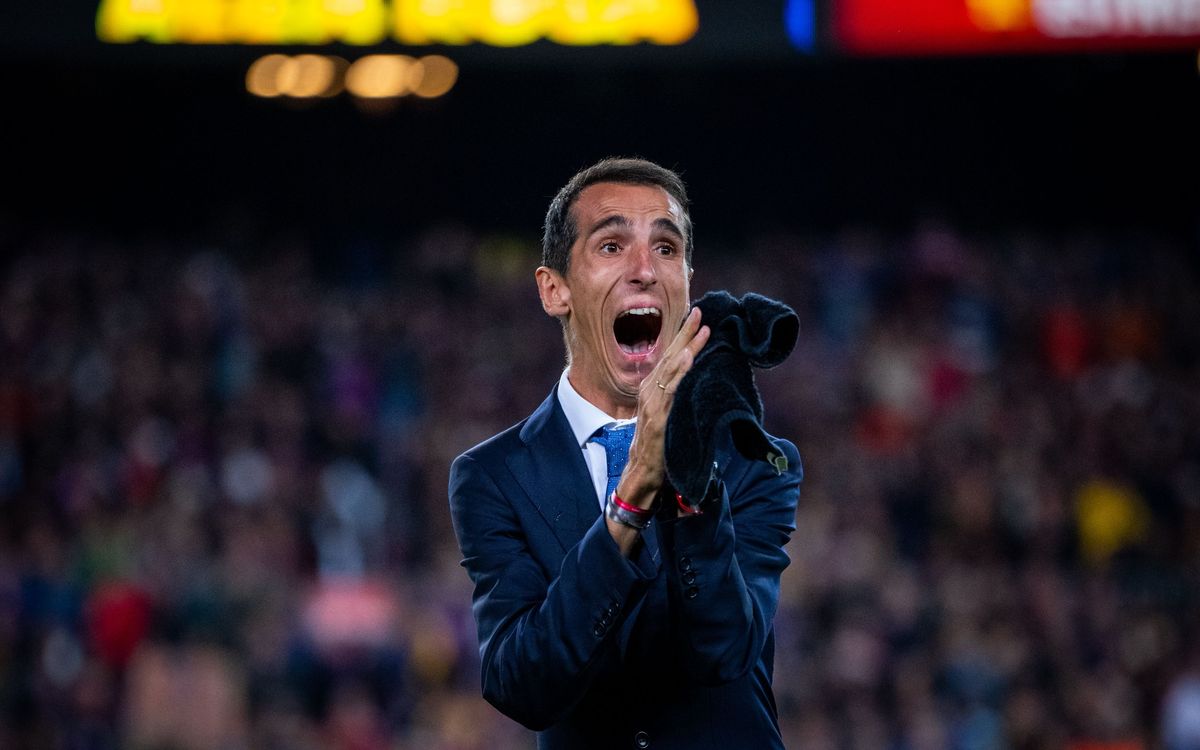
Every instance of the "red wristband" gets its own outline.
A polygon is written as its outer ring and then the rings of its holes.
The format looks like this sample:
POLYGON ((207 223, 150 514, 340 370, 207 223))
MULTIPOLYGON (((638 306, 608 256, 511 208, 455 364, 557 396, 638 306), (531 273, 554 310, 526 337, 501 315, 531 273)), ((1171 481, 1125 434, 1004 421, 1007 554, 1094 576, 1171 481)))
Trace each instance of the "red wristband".
POLYGON ((676 492, 675 494, 678 507, 684 513, 688 515, 698 515, 704 513, 700 508, 692 506, 686 503, 680 493, 676 492))
POLYGON ((642 518, 652 515, 652 510, 639 508, 622 500, 614 491, 611 497, 612 501, 618 508, 642 518))

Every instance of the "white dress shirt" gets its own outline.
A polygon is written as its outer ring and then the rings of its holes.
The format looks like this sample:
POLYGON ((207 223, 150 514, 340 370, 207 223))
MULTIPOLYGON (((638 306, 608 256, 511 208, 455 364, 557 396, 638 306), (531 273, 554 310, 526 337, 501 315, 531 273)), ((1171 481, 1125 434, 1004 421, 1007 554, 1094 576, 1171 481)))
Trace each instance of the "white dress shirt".
POLYGON ((618 420, 610 416, 578 394, 568 380, 568 370, 564 370, 559 382, 558 399, 580 448, 592 479, 597 498, 603 512, 607 500, 605 496, 608 475, 605 447, 589 439, 601 428, 608 426, 618 426, 635 423, 635 419, 618 420))

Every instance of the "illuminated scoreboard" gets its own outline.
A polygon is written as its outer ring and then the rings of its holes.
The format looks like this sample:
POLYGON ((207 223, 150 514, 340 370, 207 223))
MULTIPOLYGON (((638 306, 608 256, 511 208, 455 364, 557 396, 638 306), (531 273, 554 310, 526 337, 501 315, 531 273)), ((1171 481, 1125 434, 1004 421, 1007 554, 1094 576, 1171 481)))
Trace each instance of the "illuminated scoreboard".
POLYGON ((1194 48, 1200 44, 1200 0, 830 0, 830 36, 840 50, 853 54, 934 54, 1194 48))
MULTIPOLYGON (((523 46, 546 40, 565 47, 602 46, 674 47, 687 60, 784 59, 789 55, 839 52, 851 55, 921 55, 1158 49, 1194 49, 1200 45, 1200 0, 736 0, 382 0, 94 0, 96 38, 109 44, 299 45, 416 46, 461 45, 476 48, 523 46)), ((559 61, 574 53, 562 49, 540 59, 559 61)), ((14 41, 30 35, 30 28, 9 33, 14 41)), ((0 39, 7 32, 0 22, 0 39)))
POLYGON ((481 43, 496 46, 521 46, 544 38, 565 45, 630 44, 645 42, 667 45, 683 44, 697 32, 698 18, 693 0, 411 0, 101 0, 95 27, 101 41, 117 43, 144 41, 163 43, 227 44, 323 44, 337 42, 369 46, 389 40, 410 45, 481 43))

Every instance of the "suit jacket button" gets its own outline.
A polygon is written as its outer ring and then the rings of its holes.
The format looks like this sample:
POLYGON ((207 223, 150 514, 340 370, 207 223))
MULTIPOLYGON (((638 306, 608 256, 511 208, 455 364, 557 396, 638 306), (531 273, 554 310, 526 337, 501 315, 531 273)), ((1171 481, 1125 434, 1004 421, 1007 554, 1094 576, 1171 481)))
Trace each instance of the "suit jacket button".
POLYGON ((684 557, 680 558, 679 565, 681 572, 687 572, 692 570, 693 568, 692 562, 689 557, 684 557))
POLYGON ((643 731, 638 731, 634 737, 634 746, 643 750, 649 747, 650 743, 649 735, 643 731))
POLYGON ((695 571, 690 570, 685 573, 681 577, 684 584, 689 585, 694 584, 696 579, 695 571))
POLYGON ((684 592, 687 599, 694 599, 698 595, 699 591, 696 586, 691 586, 684 592))

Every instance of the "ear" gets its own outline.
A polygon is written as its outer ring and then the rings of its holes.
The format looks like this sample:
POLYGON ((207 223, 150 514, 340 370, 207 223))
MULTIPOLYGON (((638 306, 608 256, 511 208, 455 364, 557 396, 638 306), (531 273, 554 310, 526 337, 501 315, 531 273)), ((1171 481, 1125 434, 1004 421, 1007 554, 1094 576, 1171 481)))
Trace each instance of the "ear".
POLYGON ((541 266, 534 272, 539 295, 544 311, 551 316, 561 318, 569 314, 570 310, 570 291, 565 279, 560 273, 546 266, 541 266))

